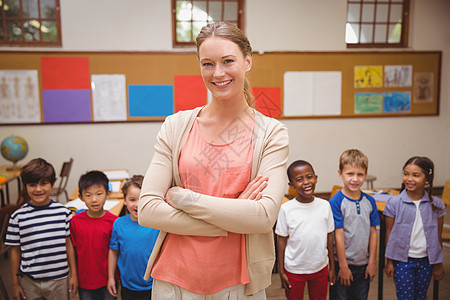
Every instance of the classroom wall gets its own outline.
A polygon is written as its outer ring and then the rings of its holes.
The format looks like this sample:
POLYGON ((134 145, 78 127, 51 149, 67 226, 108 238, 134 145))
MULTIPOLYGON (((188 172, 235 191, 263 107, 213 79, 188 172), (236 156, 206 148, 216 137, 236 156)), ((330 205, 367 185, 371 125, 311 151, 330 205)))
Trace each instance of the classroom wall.
MULTIPOLYGON (((450 179, 450 86, 450 31, 450 0, 411 0, 410 50, 439 50, 443 51, 440 99, 440 116, 433 117, 326 119, 281 120, 289 128, 290 142, 289 163, 297 159, 306 159, 313 164, 319 176, 316 192, 330 191, 332 186, 340 183, 337 173, 339 155, 346 148, 359 148, 369 156, 369 173, 376 175, 375 187, 398 187, 401 182, 401 169, 404 162, 413 155, 427 155, 436 163, 435 186, 443 186, 445 181, 450 179)), ((155 139, 161 122, 145 122, 141 123, 0 126, 0 139, 11 134, 22 136, 29 142, 30 152, 22 162, 41 156, 53 163, 58 173, 63 162, 73 157, 74 163, 68 187, 69 193, 75 189, 78 177, 87 170, 96 169, 127 168, 132 174, 145 172, 152 156, 155 139)), ((170 0, 148 0, 122 1, 118 0, 74 1, 61 1, 63 49, 35 49, 61 51, 180 51, 172 48, 171 31, 170 0)), ((246 0, 246 31, 255 51, 355 51, 346 49, 344 39, 347 0, 285 0, 281 1, 263 0, 246 0)), ((0 51, 31 49, 0 47, 0 51)), ((9 164, 0 156, 0 164, 9 164)))

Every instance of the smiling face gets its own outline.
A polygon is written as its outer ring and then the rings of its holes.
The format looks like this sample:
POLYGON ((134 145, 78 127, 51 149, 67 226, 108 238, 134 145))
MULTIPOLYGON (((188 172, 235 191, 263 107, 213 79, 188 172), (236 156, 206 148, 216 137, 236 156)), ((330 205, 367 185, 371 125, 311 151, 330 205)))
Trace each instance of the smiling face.
POLYGON ((88 215, 95 218, 103 216, 105 212, 103 208, 105 202, 110 193, 105 190, 104 186, 100 185, 95 185, 87 188, 83 190, 81 194, 79 195, 81 200, 85 202, 85 203, 88 208, 88 215))
POLYGON ((317 181, 317 177, 314 172, 309 165, 303 165, 292 168, 289 185, 297 191, 298 195, 296 199, 303 203, 308 203, 314 201, 314 195, 313 195, 317 181))
POLYGON ((130 185, 127 191, 126 196, 124 199, 124 204, 127 208, 130 214, 130 218, 135 221, 138 221, 138 203, 141 189, 135 186, 131 185, 130 185))
POLYGON ((52 188, 52 184, 47 180, 42 180, 37 183, 30 183, 26 184, 26 187, 27 193, 30 198, 30 203, 35 206, 44 206, 50 203, 50 193, 52 188))
POLYGON ((205 84, 208 89, 212 93, 213 99, 219 100, 236 99, 244 99, 244 85, 246 73, 251 69, 252 63, 252 59, 250 55, 244 56, 238 45, 226 39, 220 38, 210 37, 203 42, 199 48, 198 54, 200 63, 202 77, 205 84))
POLYGON ((423 197, 425 186, 428 182, 427 182, 425 174, 422 169, 418 166, 413 164, 409 164, 404 167, 403 172, 403 183, 407 192, 413 200, 419 200, 423 197), (417 197, 412 197, 413 194, 417 197))
POLYGON ((343 169, 338 171, 344 186, 342 192, 347 196, 353 199, 359 198, 360 194, 360 189, 363 184, 366 177, 366 171, 363 167, 355 165, 345 164, 343 169))

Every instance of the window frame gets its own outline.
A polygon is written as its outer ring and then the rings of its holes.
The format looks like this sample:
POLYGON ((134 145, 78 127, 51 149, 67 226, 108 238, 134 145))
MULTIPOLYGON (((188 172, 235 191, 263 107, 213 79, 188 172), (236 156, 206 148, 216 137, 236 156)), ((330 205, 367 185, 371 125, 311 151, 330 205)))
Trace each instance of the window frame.
POLYGON ((348 0, 347 2, 346 27, 348 23, 353 24, 358 24, 360 28, 359 32, 358 43, 347 43, 346 41, 347 48, 407 48, 409 40, 409 20, 410 4, 410 0, 403 0, 402 6, 402 25, 400 39, 399 43, 388 43, 389 33, 389 25, 393 23, 389 21, 389 19, 391 8, 391 4, 396 4, 390 0, 348 0), (386 43, 374 42, 375 34, 375 30, 372 31, 372 42, 368 43, 360 43, 361 33, 361 25, 372 25, 374 29, 376 24, 386 24, 387 30, 386 43), (371 22, 365 22, 361 21, 362 15, 363 4, 373 4, 375 9, 374 10, 374 20, 371 22), (348 22, 349 6, 351 4, 360 4, 360 18, 358 22, 348 22), (377 6, 380 4, 384 5, 388 4, 388 20, 385 22, 376 22, 376 16, 377 6))
MULTIPOLYGON (((223 20, 224 10, 224 2, 237 2, 238 4, 237 14, 237 18, 236 22, 238 27, 244 32, 245 22, 245 0, 204 0, 207 4, 207 8, 210 2, 222 2, 222 13, 221 20, 214 20, 219 21, 223 20)), ((196 43, 195 44, 195 39, 191 42, 181 42, 177 41, 177 30, 176 32, 177 27, 176 4, 177 0, 171 0, 172 18, 172 44, 174 48, 178 48, 195 47, 196 43)), ((184 0, 187 1, 194 2, 194 0, 184 0)), ((190 22, 192 23, 193 21, 191 18, 190 22)))
POLYGON ((40 10, 41 1, 37 0, 38 17, 23 17, 23 0, 18 0, 20 4, 20 17, 7 17, 4 9, 5 1, 3 0, 0 6, 0 26, 2 26, 4 36, 3 39, 0 39, 0 46, 36 47, 62 47, 61 21, 60 10, 60 0, 55 0, 55 19, 41 18, 41 8, 40 10), (37 20, 41 24, 46 21, 56 22, 57 33, 57 37, 56 41, 42 41, 42 32, 39 27, 39 30, 40 41, 27 41, 25 38, 24 21, 37 20), (22 36, 22 41, 9 41, 7 38, 7 32, 6 21, 8 20, 18 21, 21 22, 22 36))

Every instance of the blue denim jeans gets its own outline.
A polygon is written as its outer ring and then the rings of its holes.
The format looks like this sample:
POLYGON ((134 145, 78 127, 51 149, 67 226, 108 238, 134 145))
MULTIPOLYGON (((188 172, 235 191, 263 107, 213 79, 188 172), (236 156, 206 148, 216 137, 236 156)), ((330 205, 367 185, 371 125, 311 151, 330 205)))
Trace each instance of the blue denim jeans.
MULTIPOLYGON (((336 282, 334 286, 330 286, 330 299, 335 300, 344 300, 348 299, 355 300, 367 300, 368 296, 370 284, 370 280, 368 276, 365 280, 365 273, 367 265, 358 266, 350 265, 349 266, 353 276, 353 280, 350 286, 345 286, 340 284, 339 280, 336 278, 336 282)), ((336 277, 338 276, 339 272, 339 265, 336 261, 336 277)))
POLYGON ((412 299, 416 300, 426 299, 427 290, 431 281, 432 273, 432 267, 429 262, 427 257, 423 258, 411 258, 409 257, 407 262, 394 261, 394 281, 396 288, 397 298, 403 300, 412 299))
POLYGON ((82 300, 114 300, 117 298, 110 295, 108 291, 106 286, 98 289, 89 290, 91 289, 85 289, 79 288, 79 299, 82 300))

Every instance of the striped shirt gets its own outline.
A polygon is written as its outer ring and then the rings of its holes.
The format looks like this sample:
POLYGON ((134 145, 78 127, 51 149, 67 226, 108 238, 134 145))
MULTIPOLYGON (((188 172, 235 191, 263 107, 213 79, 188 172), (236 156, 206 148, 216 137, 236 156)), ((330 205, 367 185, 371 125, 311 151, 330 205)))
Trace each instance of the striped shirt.
POLYGON ((49 204, 44 206, 34 206, 29 203, 25 204, 11 215, 5 241, 5 245, 20 246, 21 252, 21 257, 20 272, 21 272, 35 279, 44 280, 55 280, 67 277, 69 272, 66 248, 66 239, 70 234, 69 225, 72 215, 68 208, 52 200, 49 204))

